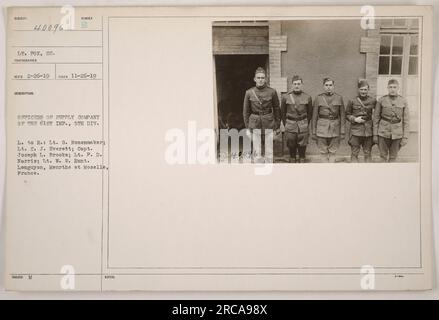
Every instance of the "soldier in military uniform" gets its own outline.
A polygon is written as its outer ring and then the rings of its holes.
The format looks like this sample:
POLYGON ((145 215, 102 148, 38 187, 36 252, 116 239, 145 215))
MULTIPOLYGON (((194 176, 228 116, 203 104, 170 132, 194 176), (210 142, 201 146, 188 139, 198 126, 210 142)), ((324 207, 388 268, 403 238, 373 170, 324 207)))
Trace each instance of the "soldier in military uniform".
POLYGON ((361 149, 363 147, 364 159, 365 162, 371 162, 371 151, 373 144, 373 123, 372 116, 376 103, 376 99, 368 95, 369 89, 369 83, 365 80, 360 80, 358 83, 358 95, 355 99, 349 100, 346 109, 346 118, 351 124, 348 144, 351 146, 351 162, 358 162, 358 156, 361 149))
POLYGON ((334 92, 334 80, 330 78, 324 78, 323 81, 324 92, 317 96, 314 101, 312 116, 312 123, 313 139, 317 141, 317 145, 319 149, 323 162, 335 162, 335 156, 340 144, 340 140, 344 139, 345 131, 345 111, 343 99, 340 95, 334 92))
POLYGON ((245 94, 243 108, 243 115, 246 128, 253 130, 254 129, 260 129, 262 134, 262 150, 264 150, 264 138, 265 134, 264 130, 269 129, 273 130, 277 135, 280 131, 280 109, 278 96, 275 90, 267 86, 266 81, 266 71, 260 67, 256 69, 254 79, 256 86, 247 90, 245 94))
POLYGON ((309 136, 309 129, 308 129, 312 114, 312 100, 310 96, 302 91, 303 83, 302 78, 296 75, 292 79, 292 90, 283 95, 281 99, 281 115, 283 123, 285 127, 285 133, 290 156, 290 163, 296 163, 297 160, 296 156, 298 152, 300 164, 305 162, 305 154, 309 136))
POLYGON ((409 110, 406 99, 398 94, 399 88, 399 82, 395 79, 388 80, 388 94, 380 98, 377 103, 374 115, 374 119, 373 138, 375 143, 378 143, 381 159, 385 162, 395 162, 400 148, 406 145, 409 137, 409 110))

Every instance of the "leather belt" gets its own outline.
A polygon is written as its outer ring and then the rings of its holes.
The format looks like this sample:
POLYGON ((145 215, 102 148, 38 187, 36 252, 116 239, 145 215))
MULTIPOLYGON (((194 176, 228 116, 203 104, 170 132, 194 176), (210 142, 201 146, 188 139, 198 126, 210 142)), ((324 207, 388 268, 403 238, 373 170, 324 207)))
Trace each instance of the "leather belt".
POLYGON ((386 121, 392 123, 390 124, 395 124, 401 122, 401 119, 389 118, 382 116, 381 115, 381 119, 385 120, 386 121))
POLYGON ((252 114, 259 115, 265 115, 269 114, 273 112, 272 109, 266 109, 268 110, 263 110, 258 112, 252 111, 252 114))
POLYGON ((307 118, 307 115, 305 114, 297 117, 293 116, 287 114, 286 117, 288 119, 294 121, 298 121, 303 120, 307 118))
POLYGON ((319 115, 319 118, 327 119, 331 120, 335 120, 338 119, 338 115, 337 117, 325 115, 319 115))

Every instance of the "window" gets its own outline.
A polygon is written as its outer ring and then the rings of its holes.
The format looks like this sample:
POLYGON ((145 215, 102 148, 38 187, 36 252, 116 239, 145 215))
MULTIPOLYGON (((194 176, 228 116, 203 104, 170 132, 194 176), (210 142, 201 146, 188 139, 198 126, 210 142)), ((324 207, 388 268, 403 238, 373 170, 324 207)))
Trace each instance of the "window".
POLYGON ((381 38, 379 56, 379 63, 378 74, 386 76, 401 76, 418 75, 419 52, 419 38, 418 34, 419 30, 419 19, 407 19, 396 18, 392 19, 386 19, 380 20, 381 38))
POLYGON ((381 38, 380 52, 379 63, 379 75, 402 75, 402 68, 404 48, 404 36, 398 35, 382 35, 381 38))

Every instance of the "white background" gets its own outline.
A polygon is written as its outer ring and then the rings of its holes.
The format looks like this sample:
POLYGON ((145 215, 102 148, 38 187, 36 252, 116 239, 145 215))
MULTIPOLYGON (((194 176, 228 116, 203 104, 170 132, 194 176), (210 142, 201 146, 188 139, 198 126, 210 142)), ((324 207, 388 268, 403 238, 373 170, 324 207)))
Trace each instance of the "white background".
MULTIPOLYGON (((259 292, 238 293, 226 292, 195 292, 175 293, 171 292, 137 293, 16 293, 4 292, 4 221, 2 209, 1 213, 0 256, 0 299, 31 298, 38 298, 42 299, 49 298, 67 299, 108 298, 153 299, 238 299, 300 299, 304 298, 315 299, 361 298, 368 299, 400 298, 405 299, 416 298, 439 299, 439 288, 426 292, 391 292, 328 293, 311 292, 307 293, 299 292, 277 293, 259 292)), ((47 5, 58 6, 68 4, 73 6, 78 5, 161 5, 171 6, 176 4, 181 5, 291 5, 375 5, 396 4, 390 1, 371 1, 367 3, 363 1, 340 1, 336 3, 329 1, 309 1, 305 2, 295 1, 200 1, 132 1, 119 2, 115 1, 0 1, 3 6, 22 5, 47 5)), ((1 110, 0 115, 0 157, 0 174, 1 178, 0 191, 1 195, 0 206, 3 210, 5 161, 5 145, 4 104, 5 72, 3 70, 0 85, 1 110)), ((436 188, 438 181, 435 164, 438 156, 435 146, 438 139, 438 133, 436 129, 438 122, 438 107, 433 105, 433 226, 435 235, 439 234, 439 223, 437 217, 438 210, 437 206, 439 201, 437 195, 436 188)), ((434 23, 433 34, 439 31, 438 25, 439 11, 439 0, 434 1, 402 1, 398 4, 434 5, 433 19, 434 23)), ((434 104, 438 101, 439 97, 436 79, 438 74, 437 56, 438 50, 436 42, 434 42, 433 55, 433 70, 434 77, 433 82, 434 104)), ((5 35, 4 10, 0 27, 1 33, 1 68, 5 71, 5 35)), ((437 257, 439 251, 438 240, 436 236, 434 249, 437 257)), ((436 274, 439 269, 434 258, 436 274)), ((438 286, 435 279, 434 287, 438 286)))

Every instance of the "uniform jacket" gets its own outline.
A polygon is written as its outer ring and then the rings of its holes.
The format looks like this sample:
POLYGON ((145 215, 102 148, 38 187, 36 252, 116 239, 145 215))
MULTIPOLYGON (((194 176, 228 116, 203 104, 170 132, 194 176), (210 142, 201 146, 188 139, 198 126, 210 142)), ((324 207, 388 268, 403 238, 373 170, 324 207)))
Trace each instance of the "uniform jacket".
POLYGON ((290 91, 287 93, 282 95, 281 102, 281 117, 284 125, 287 132, 299 133, 307 133, 309 124, 311 122, 312 114, 312 98, 307 94, 303 92, 298 93, 294 93, 294 91, 290 91))
POLYGON ((364 98, 357 96, 355 99, 349 100, 346 109, 346 118, 351 124, 350 131, 350 135, 365 137, 369 137, 373 135, 373 111, 376 105, 376 99, 368 96, 364 98), (361 116, 367 122, 361 123, 355 122, 355 118, 361 116))
POLYGON ((331 94, 321 93, 315 98, 313 107, 312 118, 312 127, 313 133, 319 137, 324 137, 328 138, 337 137, 345 133, 345 111, 343 99, 339 94, 335 93, 331 94))
POLYGON ((261 87, 263 88, 254 87, 246 91, 244 99, 243 110, 244 121, 247 128, 254 129, 278 129, 280 125, 280 111, 279 100, 276 91, 268 86, 261 87))
POLYGON ((374 114, 374 135, 378 135, 386 138, 397 139, 409 137, 409 110, 406 99, 399 95, 392 97, 388 95, 385 95, 378 100, 374 114))

